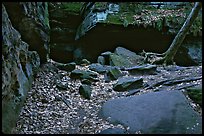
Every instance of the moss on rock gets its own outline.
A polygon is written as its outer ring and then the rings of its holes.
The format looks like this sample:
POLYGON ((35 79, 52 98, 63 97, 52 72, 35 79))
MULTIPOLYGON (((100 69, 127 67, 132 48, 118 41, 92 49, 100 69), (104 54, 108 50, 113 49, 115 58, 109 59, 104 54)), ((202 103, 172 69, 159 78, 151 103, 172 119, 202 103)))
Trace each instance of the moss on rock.
POLYGON ((187 88, 187 93, 190 98, 196 103, 200 105, 202 108, 202 85, 198 85, 198 86, 187 88))

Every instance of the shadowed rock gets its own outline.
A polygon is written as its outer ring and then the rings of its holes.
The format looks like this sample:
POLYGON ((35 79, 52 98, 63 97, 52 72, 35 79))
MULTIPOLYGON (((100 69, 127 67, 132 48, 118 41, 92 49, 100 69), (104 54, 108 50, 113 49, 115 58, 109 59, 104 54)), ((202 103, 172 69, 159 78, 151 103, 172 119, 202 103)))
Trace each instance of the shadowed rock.
POLYGON ((86 99, 89 99, 90 101, 91 93, 91 87, 88 85, 83 84, 83 86, 82 84, 79 88, 79 94, 86 99))
POLYGON ((145 65, 135 66, 124 69, 127 70, 131 75, 144 74, 156 74, 156 70, 157 66, 156 65, 146 64, 145 65))
POLYGON ((139 88, 142 87, 143 83, 143 79, 142 78, 128 77, 121 77, 123 78, 119 78, 117 83, 113 85, 113 89, 116 91, 126 91, 139 88))
POLYGON ((143 134, 172 134, 170 133, 177 134, 202 134, 202 117, 196 112, 191 108, 182 92, 175 90, 171 90, 173 91, 168 91, 154 92, 146 94, 135 96, 110 100, 103 105, 101 110, 98 114, 105 118, 112 123, 121 124, 130 128, 127 132, 133 134, 139 130, 143 134))

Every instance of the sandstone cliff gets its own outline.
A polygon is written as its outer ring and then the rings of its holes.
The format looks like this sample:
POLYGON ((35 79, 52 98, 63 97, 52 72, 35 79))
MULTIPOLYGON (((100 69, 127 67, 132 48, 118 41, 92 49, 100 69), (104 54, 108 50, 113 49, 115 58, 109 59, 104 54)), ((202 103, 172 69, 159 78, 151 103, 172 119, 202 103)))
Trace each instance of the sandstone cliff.
POLYGON ((27 93, 30 89, 33 79, 34 74, 36 73, 40 65, 40 61, 42 63, 46 62, 48 52, 49 36, 49 24, 48 19, 47 4, 45 3, 34 2, 18 3, 19 2, 11 3, 6 2, 2 4, 2 133, 12 133, 12 128, 15 127, 16 122, 22 106, 23 106, 27 93))

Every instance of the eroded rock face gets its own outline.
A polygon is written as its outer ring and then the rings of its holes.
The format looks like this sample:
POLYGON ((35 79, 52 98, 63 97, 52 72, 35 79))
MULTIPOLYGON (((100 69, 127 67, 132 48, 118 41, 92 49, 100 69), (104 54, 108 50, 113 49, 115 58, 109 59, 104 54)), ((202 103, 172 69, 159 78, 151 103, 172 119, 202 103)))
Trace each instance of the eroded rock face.
POLYGON ((36 51, 28 51, 28 47, 29 45, 23 41, 22 41, 20 33, 13 27, 11 22, 4 5, 2 3, 2 132, 5 133, 11 133, 12 129, 15 125, 18 116, 20 112, 22 106, 27 94, 28 90, 30 89, 34 74, 38 68, 40 64, 40 59, 36 51))
POLYGON ((47 61, 47 56, 49 52, 49 40, 50 42, 49 33, 49 25, 48 10, 48 6, 46 2, 12 2, 14 3, 9 2, 5 2, 4 4, 14 28, 18 30, 22 36, 22 40, 29 44, 29 50, 35 51, 39 54, 41 63, 43 63, 47 61))

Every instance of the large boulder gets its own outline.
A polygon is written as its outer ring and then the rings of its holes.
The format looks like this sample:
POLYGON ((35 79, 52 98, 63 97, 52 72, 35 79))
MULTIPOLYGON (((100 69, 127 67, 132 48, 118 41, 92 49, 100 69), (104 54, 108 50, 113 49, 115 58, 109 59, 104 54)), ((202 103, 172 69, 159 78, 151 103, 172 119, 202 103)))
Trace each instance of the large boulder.
POLYGON ((136 53, 133 52, 125 48, 121 47, 117 47, 114 52, 115 53, 107 52, 103 53, 100 55, 104 56, 105 60, 105 64, 108 64, 113 66, 126 67, 130 67, 141 64, 142 62, 143 64, 144 58, 145 57, 136 54, 136 53), (108 60, 109 62, 109 63, 107 62, 108 60))
POLYGON ((140 131, 143 134, 202 134, 202 117, 190 107, 189 103, 185 97, 182 92, 175 90, 167 91, 154 92, 141 95, 128 97, 124 98, 113 99, 108 101, 103 105, 99 115, 103 117, 112 123, 121 124, 126 127, 129 127, 128 133, 133 134, 140 131))
POLYGON ((20 33, 13 27, 5 7, 3 3, 2 6, 2 132, 5 133, 12 133, 12 128, 15 127, 18 116, 23 105, 28 91, 29 91, 32 84, 33 79, 33 75, 37 73, 40 63, 40 59, 38 55, 35 51, 28 51, 28 49, 29 45, 23 41, 22 41, 20 33))
POLYGON ((117 47, 114 52, 116 54, 123 57, 124 58, 128 60, 134 65, 138 65, 142 63, 144 59, 144 57, 136 54, 136 53, 129 50, 123 47, 117 47))
POLYGON ((111 54, 109 57, 110 63, 108 63, 112 66, 126 67, 130 67, 134 65, 127 59, 126 59, 123 57, 119 55, 115 54, 111 54))

